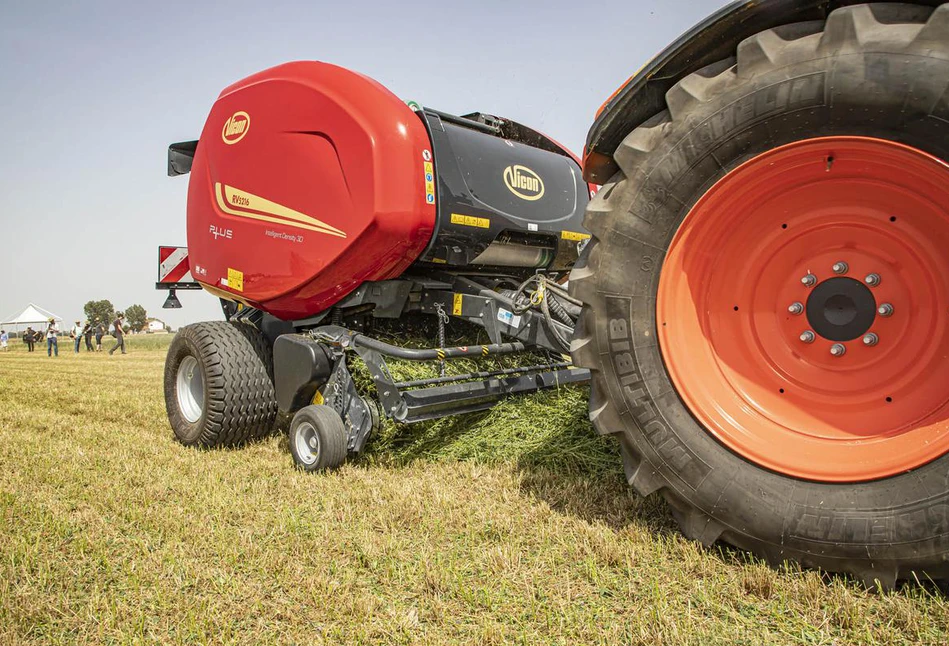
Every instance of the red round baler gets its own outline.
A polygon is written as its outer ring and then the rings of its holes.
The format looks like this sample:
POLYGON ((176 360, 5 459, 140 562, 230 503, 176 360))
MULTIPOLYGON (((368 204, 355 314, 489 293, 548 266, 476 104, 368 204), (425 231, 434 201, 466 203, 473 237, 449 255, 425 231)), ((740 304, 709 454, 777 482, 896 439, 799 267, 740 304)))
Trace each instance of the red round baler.
POLYGON ((281 318, 304 317, 326 308, 363 282, 395 278, 421 254, 432 236, 436 213, 435 203, 426 203, 424 156, 432 154, 425 128, 413 111, 383 86, 364 76, 330 64, 297 62, 282 65, 254 75, 223 90, 211 110, 194 157, 188 196, 188 247, 195 279, 208 289, 264 309, 281 318), (242 275, 242 285, 233 279, 242 275))

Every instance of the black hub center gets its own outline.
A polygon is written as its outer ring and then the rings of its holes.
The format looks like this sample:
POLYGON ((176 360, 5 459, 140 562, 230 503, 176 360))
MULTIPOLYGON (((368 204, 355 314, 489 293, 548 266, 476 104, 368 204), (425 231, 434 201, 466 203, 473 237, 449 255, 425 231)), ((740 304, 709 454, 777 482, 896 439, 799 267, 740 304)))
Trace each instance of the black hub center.
POLYGON ((846 342, 863 336, 873 324, 876 314, 876 302, 871 290, 858 280, 845 277, 835 277, 822 282, 813 289, 807 301, 806 308, 807 319, 815 333, 826 339, 837 342, 846 342))

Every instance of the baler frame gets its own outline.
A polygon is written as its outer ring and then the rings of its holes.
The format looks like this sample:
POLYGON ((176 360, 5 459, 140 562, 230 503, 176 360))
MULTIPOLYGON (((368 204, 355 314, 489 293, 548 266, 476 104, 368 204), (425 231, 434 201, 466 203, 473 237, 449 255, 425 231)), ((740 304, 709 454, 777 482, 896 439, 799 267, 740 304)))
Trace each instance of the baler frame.
MULTIPOLYGON (((433 281, 430 276, 421 287, 408 280, 387 281, 380 285, 368 284, 315 321, 297 322, 295 332, 274 337, 274 381, 278 410, 288 416, 312 403, 325 403, 338 413, 348 431, 347 446, 349 453, 360 453, 382 414, 400 423, 409 424, 454 415, 486 410, 504 398, 589 381, 589 370, 573 367, 558 336, 570 338, 573 328, 537 311, 544 299, 557 298, 545 292, 539 302, 518 307, 516 297, 499 293, 467 277, 446 274, 433 281), (437 348, 409 348, 390 344, 342 325, 349 312, 366 313, 367 298, 373 294, 384 303, 381 313, 390 318, 403 315, 410 300, 415 312, 436 316, 439 331, 437 348), (536 352, 547 353, 548 360, 520 366, 446 376, 444 362, 459 359, 475 359, 536 352), (492 343, 463 346, 445 346, 443 329, 449 317, 483 327, 492 343), (440 362, 441 376, 421 380, 395 381, 388 368, 386 358, 417 362, 440 362), (374 384, 376 404, 358 393, 346 360, 354 354, 365 363, 374 384), (328 317, 333 323, 322 324, 328 317)), ((266 329, 264 313, 248 308, 234 318, 266 329)), ((535 276, 538 285, 549 285, 543 274, 535 276)))
POLYGON ((282 357, 275 364, 275 383, 279 411, 288 416, 313 401, 333 407, 348 430, 348 451, 355 454, 361 451, 372 431, 378 427, 380 414, 374 402, 359 394, 347 364, 348 357, 354 354, 364 362, 372 378, 381 413, 399 423, 410 424, 449 416, 487 410, 503 398, 589 381, 588 370, 571 367, 569 360, 410 381, 395 381, 389 370, 386 357, 416 362, 447 361, 468 358, 494 357, 526 352, 525 346, 519 342, 474 346, 414 349, 392 345, 342 327, 330 325, 317 328, 304 335, 285 335, 278 338, 274 352, 282 357), (307 355, 317 358, 309 367, 301 365, 307 355), (333 366, 327 377, 319 369, 328 363, 333 366), (293 377, 308 373, 310 378, 301 380, 293 377), (291 358, 290 345, 297 349, 295 358, 291 358), (311 352, 301 352, 305 347, 311 352))

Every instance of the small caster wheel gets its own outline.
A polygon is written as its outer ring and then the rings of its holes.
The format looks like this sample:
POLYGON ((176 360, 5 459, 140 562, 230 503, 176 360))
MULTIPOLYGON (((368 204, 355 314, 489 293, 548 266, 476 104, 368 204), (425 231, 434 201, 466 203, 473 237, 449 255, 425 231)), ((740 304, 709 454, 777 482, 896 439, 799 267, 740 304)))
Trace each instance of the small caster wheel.
POLYGON ((299 410, 293 417, 290 425, 289 436, 290 451, 297 467, 307 472, 337 469, 347 458, 347 432, 342 420, 333 408, 325 405, 309 405, 299 410))

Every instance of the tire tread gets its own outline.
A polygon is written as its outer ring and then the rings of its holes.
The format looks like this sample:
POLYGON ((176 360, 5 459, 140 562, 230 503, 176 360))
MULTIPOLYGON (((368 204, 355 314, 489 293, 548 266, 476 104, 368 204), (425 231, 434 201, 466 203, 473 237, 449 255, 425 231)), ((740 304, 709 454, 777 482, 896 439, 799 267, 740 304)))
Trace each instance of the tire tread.
MULTIPOLYGON (((277 411, 274 385, 271 348, 264 337, 256 328, 244 323, 213 321, 193 324, 182 328, 178 333, 182 340, 190 339, 200 352, 199 361, 203 362, 207 379, 206 388, 206 419, 200 436, 192 443, 207 448, 237 446, 265 435, 272 429, 277 411)), ((167 380, 176 378, 166 373, 166 400, 168 396, 167 380)), ((175 349, 174 344, 169 350, 169 356, 175 349)))
MULTIPOLYGON (((793 558, 805 566, 850 574, 869 587, 893 588, 898 580, 912 573, 903 559, 878 562, 871 560, 845 560, 823 553, 790 553, 784 547, 729 528, 678 495, 667 476, 636 446, 623 426, 636 421, 626 420, 611 395, 603 368, 610 350, 597 344, 597 311, 603 311, 605 290, 598 281, 600 253, 609 253, 603 245, 624 217, 628 218, 651 154, 662 144, 673 125, 690 118, 697 106, 728 93, 739 82, 789 64, 847 51, 858 51, 870 44, 884 44, 888 49, 916 48, 924 55, 945 56, 949 49, 949 2, 936 8, 897 4, 856 5, 837 9, 824 21, 783 25, 752 36, 739 45, 735 57, 720 61, 681 79, 666 94, 667 109, 647 120, 624 137, 613 156, 620 170, 606 183, 588 207, 583 226, 593 234, 585 254, 569 283, 570 293, 584 302, 571 348, 573 363, 591 370, 590 419, 599 434, 618 436, 627 480, 641 497, 660 493, 672 507, 674 516, 686 536, 708 546, 719 539, 760 555, 774 568, 793 558)), ((941 566, 930 574, 937 580, 949 576, 949 568, 941 566)))

